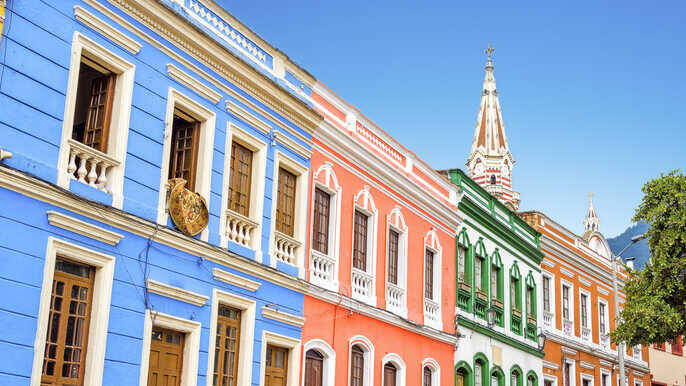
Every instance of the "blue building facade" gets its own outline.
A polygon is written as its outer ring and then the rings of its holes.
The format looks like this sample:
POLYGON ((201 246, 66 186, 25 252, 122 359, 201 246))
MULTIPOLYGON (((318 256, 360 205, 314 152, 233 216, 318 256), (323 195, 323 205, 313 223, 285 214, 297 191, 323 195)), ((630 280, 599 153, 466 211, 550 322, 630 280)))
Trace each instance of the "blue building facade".
POLYGON ((210 0, 8 0, 0 47, 0 149, 12 155, 0 161, 0 326, 0 385, 74 384, 89 385, 160 385, 171 379, 179 385, 263 385, 283 377, 283 384, 294 385, 299 378, 304 283, 309 165, 313 133, 322 118, 312 110, 310 95, 314 79, 210 0), (193 237, 179 231, 169 217, 169 177, 184 177, 188 188, 204 201, 208 216, 207 227, 193 237))

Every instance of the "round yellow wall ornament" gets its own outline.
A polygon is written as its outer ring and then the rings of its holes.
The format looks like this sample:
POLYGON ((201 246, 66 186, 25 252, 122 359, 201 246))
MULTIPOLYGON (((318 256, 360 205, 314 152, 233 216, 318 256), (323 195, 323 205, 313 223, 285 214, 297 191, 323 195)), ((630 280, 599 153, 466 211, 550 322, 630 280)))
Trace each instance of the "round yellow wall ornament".
POLYGON ((186 180, 179 178, 173 178, 168 181, 170 187, 169 204, 169 213, 172 220, 178 229, 182 232, 190 236, 195 236, 206 228, 209 219, 208 208, 205 199, 200 195, 185 188, 186 180))

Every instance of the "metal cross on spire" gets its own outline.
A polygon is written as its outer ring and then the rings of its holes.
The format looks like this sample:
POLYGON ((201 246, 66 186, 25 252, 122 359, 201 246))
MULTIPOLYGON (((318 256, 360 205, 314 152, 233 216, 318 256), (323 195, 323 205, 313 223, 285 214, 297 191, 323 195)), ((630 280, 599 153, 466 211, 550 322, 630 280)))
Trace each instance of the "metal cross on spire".
POLYGON ((491 60, 492 58, 492 54, 495 50, 491 45, 489 42, 488 47, 484 52, 485 53, 488 55, 488 59, 491 60))

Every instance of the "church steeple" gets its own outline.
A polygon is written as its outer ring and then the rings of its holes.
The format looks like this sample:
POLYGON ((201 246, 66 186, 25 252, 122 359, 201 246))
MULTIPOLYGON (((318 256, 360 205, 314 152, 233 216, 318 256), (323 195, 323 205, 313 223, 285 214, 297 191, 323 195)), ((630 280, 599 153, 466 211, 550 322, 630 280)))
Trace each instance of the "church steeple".
POLYGON ((510 152, 500 106, 493 72, 494 68, 492 57, 494 50, 489 43, 486 50, 487 60, 480 104, 471 152, 466 164, 470 177, 493 195, 512 209, 517 210, 520 202, 519 193, 512 190, 511 179, 511 171, 515 161, 510 152))
POLYGON ((588 234, 599 231, 599 219, 595 211, 593 203, 593 193, 589 193, 589 208, 586 217, 583 222, 584 225, 585 235, 588 234))

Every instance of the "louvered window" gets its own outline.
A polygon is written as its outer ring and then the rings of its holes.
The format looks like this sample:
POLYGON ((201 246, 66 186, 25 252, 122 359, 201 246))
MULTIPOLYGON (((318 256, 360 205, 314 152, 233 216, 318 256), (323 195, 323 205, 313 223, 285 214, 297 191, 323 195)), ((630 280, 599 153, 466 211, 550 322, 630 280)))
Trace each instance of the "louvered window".
POLYGON ((389 232, 389 250, 388 273, 388 281, 393 284, 398 285, 398 265, 399 243, 399 233, 391 229, 389 232))
POLYGON ((198 147, 200 127, 200 122, 199 122, 183 112, 177 109, 175 112, 172 127, 171 149, 168 178, 181 178, 187 181, 186 188, 195 192, 195 184, 197 169, 198 147))
POLYGON ((367 254, 368 222, 368 216, 359 211, 356 210, 354 217, 354 231, 353 266, 355 268, 363 271, 367 271, 367 254))
POLYGON ((330 204, 331 198, 329 194, 318 188, 315 188, 314 216, 313 223, 313 248, 321 253, 328 254, 329 242, 329 230, 330 204))
POLYGON ((233 211, 249 218, 250 200, 253 154, 251 150, 234 141, 231 150, 229 189, 229 197, 228 208, 233 211))
POLYGON ((294 235, 294 220, 295 202, 296 176, 289 171, 283 168, 279 168, 277 198, 276 223, 276 230, 291 237, 294 235))
POLYGON ((434 252, 426 248, 425 253, 425 298, 433 300, 434 298, 434 252))
POLYGON ((83 56, 80 66, 76 100, 74 112, 74 121, 72 133, 72 138, 88 146, 105 153, 107 152, 107 147, 116 79, 115 74, 83 56))

